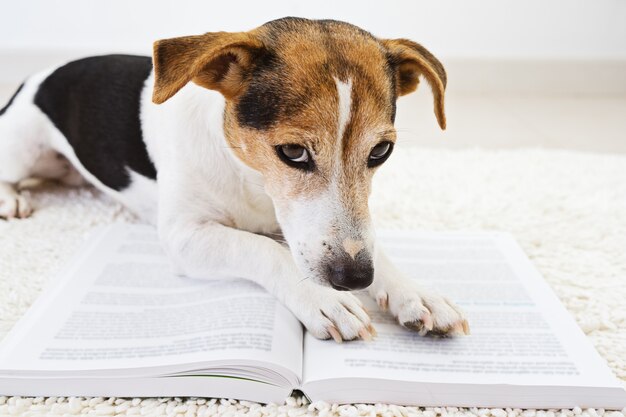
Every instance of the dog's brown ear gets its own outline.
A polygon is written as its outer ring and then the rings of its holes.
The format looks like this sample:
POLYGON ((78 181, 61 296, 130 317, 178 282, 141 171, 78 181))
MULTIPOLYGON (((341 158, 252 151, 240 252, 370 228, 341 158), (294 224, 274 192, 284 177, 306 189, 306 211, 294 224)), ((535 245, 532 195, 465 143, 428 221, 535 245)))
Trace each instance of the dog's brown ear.
POLYGON ((446 121, 444 107, 444 96, 447 79, 445 70, 441 62, 434 57, 429 51, 419 44, 406 39, 395 39, 391 40, 381 40, 382 44, 388 49, 390 65, 395 68, 397 81, 396 86, 398 97, 416 91, 419 81, 420 74, 424 76, 431 87, 434 98, 435 115, 441 129, 446 129, 446 121))
POLYGON ((237 95, 244 85, 255 57, 263 48, 262 42, 254 36, 246 32, 227 33, 226 31, 201 35, 181 37, 156 41, 153 47, 153 59, 155 74, 155 81, 152 100, 157 104, 163 103, 175 94, 190 81, 206 88, 219 91, 228 99, 237 95))

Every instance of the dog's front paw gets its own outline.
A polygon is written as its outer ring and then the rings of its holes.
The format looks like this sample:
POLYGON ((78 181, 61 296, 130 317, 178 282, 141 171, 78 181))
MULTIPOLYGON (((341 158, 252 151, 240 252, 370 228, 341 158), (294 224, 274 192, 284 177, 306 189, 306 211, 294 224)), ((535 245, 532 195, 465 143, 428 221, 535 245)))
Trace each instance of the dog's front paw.
POLYGON ((371 340, 376 333, 371 324, 371 319, 363 307, 361 301, 349 292, 342 292, 320 286, 316 284, 310 284, 300 295, 291 309, 305 326, 309 332, 319 339, 333 339, 339 343, 343 341, 358 339, 371 340))
POLYGON ((450 301, 436 293, 418 288, 410 283, 393 285, 389 288, 380 289, 373 295, 381 309, 390 311, 401 325, 411 330, 417 331, 421 335, 429 335, 442 337, 469 334, 469 326, 462 310, 450 301))
POLYGON ((32 207, 27 198, 18 194, 1 193, 0 196, 0 218, 8 219, 15 218, 25 218, 31 215, 33 211, 32 207))

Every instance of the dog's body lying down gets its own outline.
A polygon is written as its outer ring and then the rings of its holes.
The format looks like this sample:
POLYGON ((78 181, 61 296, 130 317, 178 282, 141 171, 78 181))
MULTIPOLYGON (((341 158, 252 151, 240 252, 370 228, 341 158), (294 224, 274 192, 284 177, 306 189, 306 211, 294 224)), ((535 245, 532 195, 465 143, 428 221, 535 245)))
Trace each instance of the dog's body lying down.
POLYGON ((0 113, 0 217, 28 217, 32 208, 14 186, 27 177, 53 178, 72 185, 89 182, 158 226, 160 238, 175 268, 187 276, 203 278, 216 274, 250 278, 282 300, 316 337, 338 340, 369 339, 374 331, 367 313, 349 290, 367 289, 381 307, 388 308, 401 324, 418 332, 444 335, 468 333, 468 325, 459 309, 443 297, 417 287, 393 267, 375 243, 368 207, 372 173, 390 156, 395 140, 394 122, 396 97, 415 91, 420 75, 427 79, 435 96, 435 115, 444 129, 443 97, 446 80, 442 65, 422 46, 407 40, 381 40, 354 26, 340 22, 286 18, 268 23, 247 33, 210 33, 155 42, 154 57, 110 56, 86 58, 29 78, 0 113), (283 234, 288 247, 268 236, 283 234))

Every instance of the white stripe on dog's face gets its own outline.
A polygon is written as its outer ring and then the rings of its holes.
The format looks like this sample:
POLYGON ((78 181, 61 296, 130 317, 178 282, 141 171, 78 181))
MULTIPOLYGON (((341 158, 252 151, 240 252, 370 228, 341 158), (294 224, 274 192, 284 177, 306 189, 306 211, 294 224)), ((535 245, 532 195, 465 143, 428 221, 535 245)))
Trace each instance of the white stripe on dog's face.
POLYGON ((394 81, 387 55, 375 38, 363 37, 363 33, 338 34, 314 33, 311 38, 289 30, 289 36, 267 38, 275 46, 273 59, 254 76, 239 102, 226 102, 224 132, 234 153, 249 166, 263 174, 264 188, 274 204, 277 218, 295 260, 305 278, 340 289, 358 289, 370 285, 373 275, 374 240, 368 204, 372 175, 388 155, 383 154, 379 163, 373 163, 371 156, 376 146, 395 141, 394 119, 396 94, 394 81))
MULTIPOLYGON (((369 216, 363 217, 357 216, 354 209, 355 199, 349 198, 345 188, 352 186, 346 176, 345 148, 348 144, 347 129, 351 122, 352 112, 352 79, 342 81, 335 77, 336 91, 336 132, 333 146, 327 148, 328 153, 324 175, 328 180, 326 187, 320 189, 313 195, 305 195, 277 204, 277 214, 295 260, 301 270, 322 285, 330 285, 338 289, 354 289, 366 287, 371 282, 374 239, 370 226, 369 216)), ((363 166, 367 161, 363 158, 363 166)))
POLYGON ((336 78, 335 79, 337 89, 339 105, 338 108, 338 132, 337 136, 338 152, 338 157, 341 158, 343 146, 343 137, 348 123, 350 119, 352 102, 351 93, 352 95, 352 81, 350 78, 347 82, 343 82, 336 78))

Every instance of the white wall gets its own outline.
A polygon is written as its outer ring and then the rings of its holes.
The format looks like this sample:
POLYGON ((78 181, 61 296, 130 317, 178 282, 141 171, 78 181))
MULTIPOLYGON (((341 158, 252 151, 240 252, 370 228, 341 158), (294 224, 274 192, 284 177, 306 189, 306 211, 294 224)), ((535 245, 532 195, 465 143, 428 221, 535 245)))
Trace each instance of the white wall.
POLYGON ((332 18, 350 21, 380 36, 391 37, 409 37, 422 43, 439 56, 448 58, 586 60, 594 59, 613 60, 626 60, 626 0, 488 0, 370 1, 312 0, 305 2, 290 0, 233 1, 193 0, 180 1, 140 0, 19 0, 3 1, 0 18, 0 51, 19 50, 149 52, 152 41, 158 38, 220 30, 241 30, 251 28, 271 19, 288 15, 318 18, 332 18))

